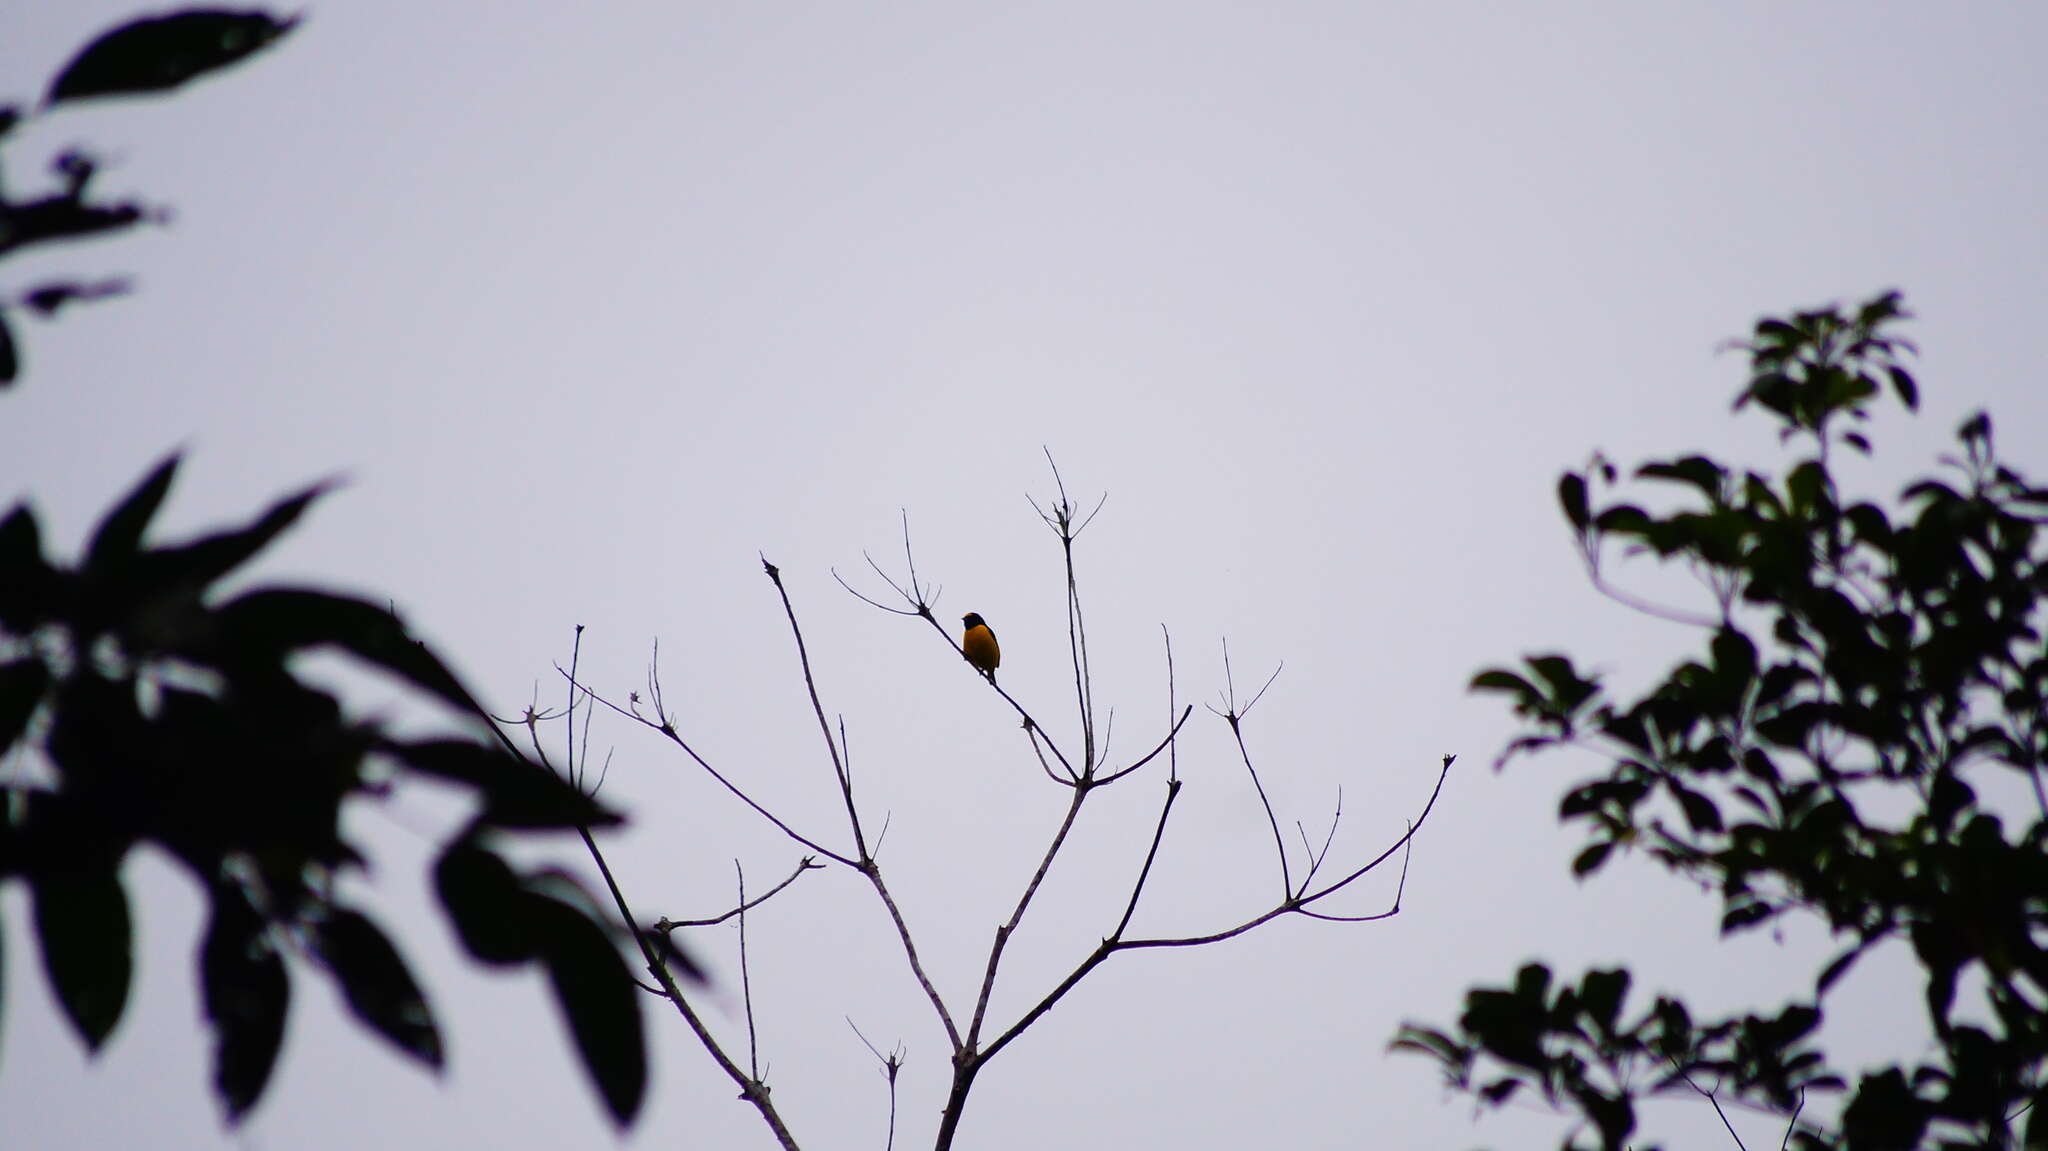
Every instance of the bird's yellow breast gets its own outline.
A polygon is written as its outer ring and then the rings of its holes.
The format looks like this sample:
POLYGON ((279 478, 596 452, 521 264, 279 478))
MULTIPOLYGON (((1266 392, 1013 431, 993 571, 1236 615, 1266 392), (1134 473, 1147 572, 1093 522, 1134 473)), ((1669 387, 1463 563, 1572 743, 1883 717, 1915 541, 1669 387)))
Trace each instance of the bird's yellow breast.
POLYGON ((986 624, 978 624, 966 630, 962 642, 962 649, 969 662, 984 672, 992 672, 1000 665, 1000 648, 993 633, 986 624))

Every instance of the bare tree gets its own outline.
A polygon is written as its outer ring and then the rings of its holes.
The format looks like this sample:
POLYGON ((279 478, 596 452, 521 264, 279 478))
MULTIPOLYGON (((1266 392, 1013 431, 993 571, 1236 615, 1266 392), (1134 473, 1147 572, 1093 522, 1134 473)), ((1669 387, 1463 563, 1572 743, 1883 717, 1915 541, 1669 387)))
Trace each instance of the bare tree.
MULTIPOLYGON (((1130 927, 1165 842, 1169 820, 1184 783, 1178 771, 1179 740, 1194 708, 1178 704, 1170 636, 1163 629, 1168 705, 1164 734, 1143 755, 1127 763, 1108 762, 1103 753, 1075 555, 1075 542, 1102 505, 1081 517, 1054 468, 1057 497, 1036 508, 1062 550, 1078 746, 1063 747, 1027 707, 987 675, 984 680, 1019 717, 1032 754, 1048 782, 1069 792, 1067 807, 1029 879, 994 934, 972 1003, 950 1002, 938 991, 876 854, 878 838, 862 815, 846 750, 844 722, 829 719, 797 613, 776 564, 762 561, 782 603, 802 676, 847 821, 842 839, 807 833, 759 802, 726 770, 708 760, 680 731, 663 698, 657 646, 644 697, 635 691, 622 704, 581 682, 575 657, 560 671, 568 683, 569 703, 558 713, 527 712, 520 720, 543 760, 537 726, 555 718, 567 724, 565 773, 581 787, 592 789, 586 764, 590 713, 603 708, 657 733, 742 804, 804 850, 799 863, 779 884, 749 899, 741 871, 736 906, 719 916, 683 921, 638 919, 594 838, 583 839, 622 917, 634 926, 651 981, 642 989, 669 1001, 707 1052, 786 1149, 800 1146, 773 1101, 760 1068, 746 947, 746 917, 811 870, 835 865, 860 874, 872 889, 920 990, 948 1041, 952 1073, 935 1142, 939 1151, 952 1147, 971 1089, 989 1063, 1110 957, 1121 953, 1217 944, 1290 914, 1339 923, 1372 922, 1399 914, 1413 839, 1435 806, 1455 757, 1444 756, 1428 799, 1404 831, 1377 852, 1346 867, 1327 867, 1342 814, 1341 792, 1320 846, 1298 822, 1299 847, 1291 850, 1247 745, 1243 724, 1273 680, 1240 703, 1225 650, 1226 686, 1213 712, 1227 724, 1239 759, 1258 793, 1273 836, 1281 886, 1273 904, 1197 933, 1165 936, 1131 935, 1130 927), (1163 795, 1142 857, 1117 921, 1098 943, 1014 1019, 992 1018, 989 1007, 1007 949, 1073 830, 1083 806, 1095 792, 1163 764, 1163 795), (745 1038, 716 1036, 670 969, 681 955, 670 941, 675 931, 738 920, 745 1038), (1362 915, 1326 910, 1326 902, 1398 856, 1401 864, 1389 905, 1362 915)), ((870 557, 867 562, 896 601, 869 595, 833 573, 847 591, 874 608, 926 624, 965 661, 959 642, 935 614, 936 590, 919 576, 905 518, 903 572, 893 575, 870 557)), ((881 1062, 889 1088, 889 1146, 893 1147, 900 1045, 885 1056, 854 1028, 861 1042, 881 1062)))

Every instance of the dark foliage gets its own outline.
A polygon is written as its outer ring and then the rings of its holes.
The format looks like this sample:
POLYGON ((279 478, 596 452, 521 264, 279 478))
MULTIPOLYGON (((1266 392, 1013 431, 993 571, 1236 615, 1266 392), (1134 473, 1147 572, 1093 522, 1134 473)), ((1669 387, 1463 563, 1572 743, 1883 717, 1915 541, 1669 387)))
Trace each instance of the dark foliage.
POLYGON ((1505 693, 1530 726, 1501 760, 1563 744, 1592 750, 1607 761, 1603 775, 1566 793, 1559 814, 1588 836, 1573 870, 1590 875, 1622 852, 1637 851, 1721 894, 1723 934, 1751 931, 1799 911, 1826 921, 1841 948, 1815 975, 1810 998, 1772 1013, 1697 1020, 1676 997, 1629 1009, 1627 971, 1591 971, 1573 985, 1530 963, 1509 987, 1473 989, 1456 1030, 1406 1026, 1394 1046, 1435 1057, 1454 1086, 1495 1107, 1526 1093, 1581 1116, 1604 1149, 1635 1147, 1636 1101, 1653 1094, 1695 1092, 1781 1115, 1788 1147, 1864 1149, 2048 1146, 2048 957, 2048 798, 2040 773, 2048 748, 2048 655, 2039 632, 2048 585, 2041 535, 2048 495, 1995 456, 1989 417, 1967 419, 1943 471, 1911 483, 1892 506, 1844 499, 1830 465, 1835 450, 1870 451, 1864 417, 1887 392, 1914 409, 1918 384, 1900 363, 1899 297, 1888 293, 1853 311, 1825 310, 1760 321, 1747 345, 1753 376, 1734 406, 1768 412, 1793 456, 1782 474, 1739 473, 1700 455, 1642 465, 1635 478, 1679 492, 1678 511, 1596 500, 1618 477, 1604 461, 1560 480, 1559 500, 1597 580, 1604 543, 1690 564, 1716 598, 1704 648, 1636 701, 1616 702, 1562 654, 1480 673, 1474 689, 1505 693), (1831 987, 1871 948, 1891 939, 1909 946, 1925 977, 1922 1007, 1936 1044, 1860 1074, 1833 1064, 1818 1041, 1831 987), (1980 800, 2004 780, 2020 784, 2026 804, 1980 800), (1825 1120, 1801 1106, 1828 1092, 1844 1104, 1825 1120), (1957 988, 1967 974, 1986 990, 1958 1010, 1957 988))
MULTIPOLYGON (((495 849, 521 833, 606 826, 619 818, 509 746, 478 742, 485 715, 458 679, 383 606, 312 589, 265 587, 224 595, 218 586, 293 525, 326 488, 318 485, 279 501, 243 526, 175 544, 151 544, 148 528, 171 490, 179 459, 163 460, 103 518, 75 566, 50 559, 28 503, 0 516, 0 856, 0 882, 23 880, 33 895, 35 937, 61 1008, 89 1049, 97 1050, 122 1019, 134 969, 134 916, 120 871, 133 849, 151 844, 182 865, 203 889, 212 909, 197 961, 204 1009, 215 1043, 214 1085, 231 1120, 260 1100, 284 1039, 292 954, 332 976, 354 1016, 405 1054, 434 1069, 443 1062, 442 1034, 398 947, 366 912, 337 897, 335 876, 367 861, 341 829, 345 804, 379 799, 404 778, 434 779, 473 798, 475 816, 444 845, 436 871, 441 904, 472 956, 488 964, 538 965, 549 977, 573 1038, 612 1116, 628 1123, 645 1095, 645 1052, 634 982, 619 949, 623 932, 594 911, 576 884, 555 872, 518 873, 495 849), (314 649, 340 652, 455 710, 467 736, 403 739, 294 673, 296 657, 314 649)), ((254 12, 190 11, 135 21, 106 33, 79 53, 51 85, 48 104, 89 96, 166 91, 264 47, 293 24, 254 12)), ((124 228, 145 217, 140 207, 87 201, 94 161, 69 151, 54 162, 62 188, 38 199, 0 202, 0 257, 31 244, 124 228)), ((14 380, 20 365, 5 313, 21 307, 38 314, 124 290, 114 282, 43 284, 0 306, 0 387, 14 380)), ((21 117, 0 109, 0 137, 21 117)))

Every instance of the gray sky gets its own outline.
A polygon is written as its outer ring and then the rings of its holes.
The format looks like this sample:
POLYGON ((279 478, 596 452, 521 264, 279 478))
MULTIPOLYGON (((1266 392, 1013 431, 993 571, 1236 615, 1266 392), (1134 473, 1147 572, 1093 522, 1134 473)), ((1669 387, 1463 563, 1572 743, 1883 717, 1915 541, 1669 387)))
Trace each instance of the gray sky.
MULTIPOLYGON (((87 141, 116 160, 106 185, 175 207, 172 226, 14 262, 5 291, 46 270, 136 276, 138 295, 21 326, 28 375, 0 410, 0 499, 28 493, 63 548, 167 448, 191 449, 165 524, 198 530, 335 471, 353 480, 273 554, 265 573, 388 594, 500 711, 562 698, 552 667, 581 623, 590 681, 622 698, 660 637, 667 692, 701 749, 807 828, 842 842, 835 797, 760 552, 783 566, 831 709, 845 715, 868 812, 892 820, 883 858, 943 991, 959 1000, 1063 807, 997 701, 926 630, 854 602, 829 577, 898 555, 902 509, 947 618, 979 610, 1004 640, 1003 682, 1051 723, 1067 691, 1057 551, 1022 496, 1048 493, 1047 447, 1078 495, 1111 494, 1081 551, 1098 686, 1125 757, 1157 737, 1166 707, 1158 629, 1172 628, 1183 700, 1215 700, 1226 635, 1242 687, 1287 666, 1247 729, 1282 818, 1320 827, 1342 786, 1338 861, 1374 854, 1422 803, 1442 752, 1463 758, 1416 852, 1402 916, 1365 927, 1285 922, 1215 949, 1116 957, 982 1075, 963 1146, 1554 1146, 1558 1121, 1529 1110, 1474 1123, 1423 1060, 1382 1054, 1401 1019, 1454 1020, 1464 988, 1539 955, 1566 969, 1617 961, 1709 1008, 1768 1002, 1800 987, 1817 938, 1715 943, 1713 905, 1635 859, 1578 888, 1554 800, 1593 765, 1557 757, 1493 776, 1506 709, 1462 690, 1479 667, 1560 646, 1638 683, 1696 639, 1602 601, 1586 586, 1552 501, 1555 476, 1599 446, 1625 459, 1700 449, 1770 460, 1769 431, 1726 414, 1743 365, 1714 349, 1763 312, 1906 289, 1927 414, 1877 422, 1876 492, 1923 465, 1969 409, 1990 406, 2009 452, 2038 468, 2047 423, 2036 334, 2047 305, 2045 9, 2026 5, 1541 4, 501 5, 482 23, 466 5, 323 5, 277 51, 172 98, 72 110, 28 125, 8 150, 16 188, 62 145, 87 141)), ((132 863, 144 957, 128 1017, 93 1063, 55 1015, 11 890, 0 1095, 9 1147, 587 1146, 611 1137, 539 982, 464 965, 418 879, 450 805, 424 790, 354 819, 384 865, 363 897, 399 931, 443 1021, 452 1067, 437 1082, 346 1021, 325 981, 302 972, 273 1089, 240 1133, 218 1125, 192 976, 198 894, 158 858, 132 863)), ((864 885, 834 871, 811 875, 750 921, 754 987, 774 1095, 807 1147, 880 1147, 883 1083, 842 1017, 907 1052, 899 1146, 928 1144, 942 1096, 947 1053, 864 885)), ((706 914, 731 903, 732 859, 765 885, 798 856, 646 734, 612 722, 593 741, 614 753, 606 795, 635 814, 610 857, 646 916, 706 914)), ((1181 934, 1235 923, 1274 898, 1270 835, 1220 721, 1199 712, 1181 748, 1184 793, 1139 930, 1181 934)), ((1012 949, 997 1015, 1030 1003, 1110 928, 1163 788, 1154 776, 1101 795, 1012 949)), ((767 1133, 672 1016, 652 1011, 655 1087, 633 1146, 768 1147, 767 1133)), ((0 32, 4 94, 28 99, 76 45, 135 9, 87 1, 23 7, 0 32)), ((1904 966, 1860 967, 1841 994, 1877 1038, 1904 966)), ((1654 1110, 1652 1135, 1722 1146, 1712 1111, 1687 1101, 1654 1110)), ((711 1011, 739 1033, 730 931, 696 941, 726 982, 711 1011)), ((1391 884, 1361 889, 1347 911, 1383 910, 1391 884)))

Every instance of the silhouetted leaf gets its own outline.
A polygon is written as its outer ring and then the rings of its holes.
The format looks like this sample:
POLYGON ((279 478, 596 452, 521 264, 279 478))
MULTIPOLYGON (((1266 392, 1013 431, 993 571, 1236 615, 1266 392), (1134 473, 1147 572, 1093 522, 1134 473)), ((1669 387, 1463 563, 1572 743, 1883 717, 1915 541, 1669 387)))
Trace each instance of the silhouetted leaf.
POLYGON ((334 974, 353 1013, 408 1054, 438 1070, 443 1058, 440 1037, 424 998, 405 963, 383 932, 370 920, 354 910, 335 909, 312 925, 311 936, 315 952, 334 974))
POLYGON ((1587 875, 1602 866, 1614 847, 1613 842, 1599 842, 1590 845, 1578 853, 1573 860, 1572 869, 1574 875, 1581 876, 1587 875))
POLYGON ((1480 1089, 1479 1094, 1484 1101, 1493 1106, 1500 1106, 1512 1097, 1524 1084, 1523 1080, 1510 1078, 1500 1078, 1480 1089))
POLYGON ((11 579, 19 578, 24 571, 43 564, 39 532, 33 513, 24 503, 13 507, 4 519, 0 519, 0 577, 11 579))
POLYGON ((92 284, 72 282, 59 282, 40 285, 24 294, 23 301, 31 310, 44 317, 52 316, 61 308, 73 302, 94 301, 126 293, 130 288, 129 281, 117 279, 92 284))
POLYGON ((238 887, 222 886, 214 889, 212 918, 201 949, 200 972, 204 1007, 215 1036, 214 1084, 231 1122, 239 1120, 262 1097, 282 1042, 290 999, 290 982, 284 963, 265 932, 264 924, 238 887))
POLYGON ((101 522, 88 546, 83 568, 89 572, 107 572, 132 559, 139 552, 142 537, 169 490, 180 461, 180 454, 174 453, 157 465, 101 522))
POLYGON ((1965 442, 1988 440, 1992 433, 1992 424, 1988 413, 1979 410, 1966 419, 1958 427, 1958 438, 1965 442))
POLYGON ((90 1050, 96 1053, 123 1014, 132 977, 132 931, 127 898, 119 880, 116 861, 93 866, 72 866, 42 872, 31 876, 35 920, 41 940, 45 967, 63 1010, 90 1050))
POLYGON ((471 695, 423 644, 413 639, 389 609, 357 599, 304 589, 268 588, 245 594, 221 606, 217 614, 236 645, 280 654, 322 646, 336 646, 407 680, 471 716, 481 711, 471 695))
POLYGON ((567 828, 605 826, 622 822, 621 817, 540 766, 495 748, 461 740, 435 740, 392 744, 386 749, 417 771, 474 787, 485 801, 480 822, 502 828, 567 828))
POLYGON ((1582 978, 1578 998, 1581 1009, 1597 1024, 1602 1034, 1611 1036, 1615 1030, 1616 1019, 1631 981, 1630 973, 1626 969, 1591 970, 1582 978))
POLYGON ((1567 472, 1558 481, 1558 496, 1561 507, 1574 528, 1584 530, 1590 522, 1586 485, 1584 478, 1576 473, 1567 472))
POLYGON ((69 62, 52 83, 47 99, 50 103, 93 96, 158 92, 173 89, 201 74, 234 63, 275 41, 295 25, 296 19, 279 20, 259 11, 192 9, 161 16, 141 18, 115 28, 94 39, 69 62))
POLYGON ((1902 404, 1908 409, 1917 411, 1919 400, 1917 384, 1913 376, 1905 369, 1892 365, 1887 370, 1895 391, 1902 404))
POLYGON ((4 753, 21 736, 50 682, 48 669, 39 658, 31 656, 0 665, 0 753, 4 753))
POLYGON ((1915 1096, 1898 1067, 1864 1076, 1855 1095, 1842 1114, 1842 1130, 1852 1147, 1913 1147, 1917 1145, 1930 1117, 1930 1106, 1915 1096))
POLYGON ((644 1098, 647 1075, 645 1045, 636 986, 623 959, 602 926, 566 904, 536 896, 534 912, 554 990, 582 1057, 616 1123, 629 1125, 644 1098))
POLYGON ((248 526, 211 535, 176 547, 155 549, 149 556, 151 578, 162 585, 208 586, 246 562, 290 527, 311 503, 333 488, 329 482, 311 486, 276 502, 248 526))
POLYGON ((1643 465, 1635 472, 1639 478, 1673 481, 1693 487, 1710 497, 1718 493, 1724 473, 1720 466, 1712 460, 1702 456, 1695 455, 1668 462, 1657 462, 1643 465))
POLYGON ((1721 926, 1722 933, 1727 934, 1752 926, 1772 916, 1774 912, 1770 905, 1762 903, 1746 903, 1732 907, 1724 913, 1721 926))
POLYGON ((0 391, 12 386, 19 373, 20 363, 16 345, 4 312, 0 310, 0 391))
POLYGON ((1640 508, 1632 505, 1621 504, 1607 507, 1594 520, 1594 526, 1601 532, 1619 535, 1642 535, 1648 532, 1652 524, 1650 517, 1640 508))
POLYGON ((1680 804, 1689 826, 1695 832, 1719 832, 1724 826, 1718 807, 1706 796, 1698 792, 1684 787, 1674 781, 1669 784, 1669 791, 1680 804))
POLYGON ((445 850, 435 869, 436 892, 470 955, 481 961, 497 965, 524 962, 535 954, 536 943, 528 924, 528 894, 506 861, 470 840, 459 840, 445 850))
POLYGON ((1520 676, 1502 669, 1490 669, 1474 676, 1469 685, 1470 690, 1477 691, 1487 690, 1508 692, 1520 696, 1536 696, 1536 690, 1530 682, 1520 676))

